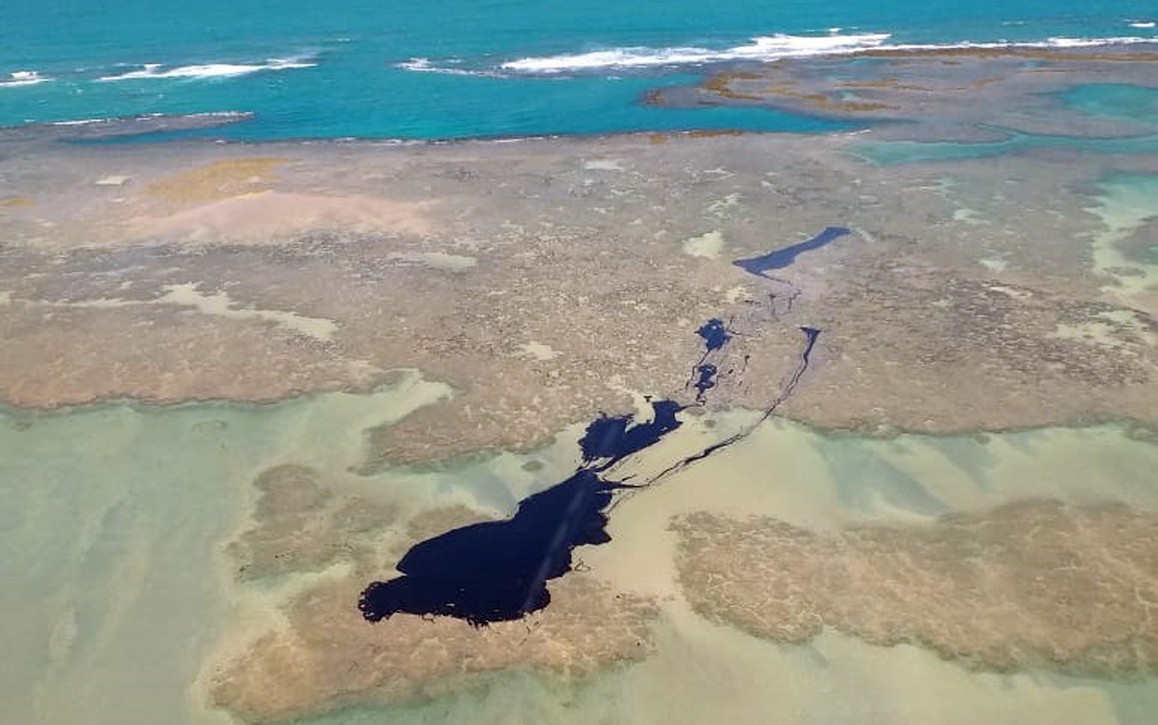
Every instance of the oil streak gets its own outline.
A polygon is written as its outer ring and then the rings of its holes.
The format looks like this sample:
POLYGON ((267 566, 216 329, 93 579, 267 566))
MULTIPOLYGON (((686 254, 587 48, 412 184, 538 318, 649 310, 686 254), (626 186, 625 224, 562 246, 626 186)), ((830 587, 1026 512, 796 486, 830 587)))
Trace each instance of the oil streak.
POLYGON ((786 268, 795 262, 797 256, 804 252, 820 248, 841 237, 851 233, 850 228, 840 227, 826 227, 821 233, 806 241, 757 257, 735 260, 733 264, 752 274, 770 279, 775 279, 764 273, 770 270, 786 268))
POLYGON ((695 332, 705 341, 706 354, 723 348, 730 340, 732 336, 731 332, 723 321, 717 318, 711 318, 695 332))
POLYGON ((551 598, 545 583, 572 570, 572 549, 581 545, 598 545, 608 542, 606 511, 616 490, 634 486, 602 479, 599 473, 654 444, 682 424, 675 416, 684 407, 671 400, 652 402, 652 421, 637 423, 631 415, 597 418, 588 426, 580 442, 584 463, 569 479, 520 501, 515 515, 508 520, 484 522, 455 529, 414 545, 395 567, 404 575, 385 582, 371 582, 362 593, 358 605, 365 619, 374 623, 400 612, 460 618, 475 626, 517 619, 547 606, 551 598))
POLYGON ((821 332, 819 329, 808 327, 799 327, 807 338, 797 366, 783 387, 779 396, 766 407, 761 416, 749 427, 670 466, 659 473, 640 486, 644 487, 652 485, 680 470, 746 438, 762 423, 770 418, 776 410, 794 391, 809 366, 812 352, 821 332))
POLYGON ((711 318, 695 332, 704 340, 705 346, 704 352, 696 363, 692 367, 691 373, 685 386, 685 390, 695 387, 697 392, 695 399, 697 403, 703 404, 706 400, 707 391, 717 386, 720 373, 718 366, 712 362, 708 362, 709 357, 723 350, 737 333, 721 320, 717 318, 711 318))
MULTIPOLYGON (((808 367, 821 330, 802 326, 805 342, 799 361, 779 393, 752 426, 671 465, 642 484, 628 484, 603 477, 618 464, 648 448, 682 425, 676 415, 686 407, 673 400, 653 401, 651 421, 639 421, 632 415, 600 416, 589 424, 579 442, 583 462, 568 479, 522 500, 513 516, 507 520, 482 522, 452 530, 414 545, 396 565, 401 577, 369 583, 357 603, 365 619, 374 623, 400 612, 424 616, 447 616, 465 620, 477 628, 493 622, 515 620, 549 605, 551 597, 546 583, 573 570, 572 550, 577 546, 609 543, 607 514, 619 490, 651 487, 668 476, 746 438, 792 394, 808 367)), ((696 331, 706 345, 687 386, 697 389, 696 402, 702 404, 708 391, 717 386, 720 373, 714 358, 736 334, 721 319, 712 318, 696 331)), ((734 261, 735 266, 767 279, 766 271, 789 266, 799 253, 820 247, 850 232, 844 227, 829 227, 811 240, 759 257, 734 261)), ((790 309, 799 293, 791 284, 786 307, 790 309)), ((769 301, 773 316, 777 317, 777 296, 770 293, 769 301)))

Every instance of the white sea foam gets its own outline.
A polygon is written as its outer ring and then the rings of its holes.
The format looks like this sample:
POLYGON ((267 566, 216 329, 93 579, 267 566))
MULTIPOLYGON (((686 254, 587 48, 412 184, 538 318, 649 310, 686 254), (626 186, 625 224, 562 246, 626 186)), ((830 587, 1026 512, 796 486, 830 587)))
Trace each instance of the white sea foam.
MULTIPOLYGON (((682 65, 695 65, 739 61, 770 61, 782 58, 855 54, 873 50, 901 50, 991 49, 1006 48, 1075 48, 1158 43, 1158 38, 1128 37, 1082 38, 1054 37, 1041 41, 1019 42, 965 42, 950 44, 888 44, 889 33, 866 33, 853 35, 797 36, 780 34, 755 38, 748 44, 720 50, 697 47, 676 47, 660 48, 638 47, 617 48, 584 53, 522 58, 504 63, 500 66, 504 71, 537 74, 550 74, 618 69, 638 69, 682 65)), ((432 70, 437 67, 426 61, 424 70, 432 70)))
POLYGON ((1040 44, 1025 43, 1014 45, 1054 47, 1068 48, 1075 47, 1095 47, 1112 45, 1139 44, 1158 42, 1158 39, 1151 38, 1131 37, 1103 38, 1078 38, 1056 37, 1040 44))
POLYGON ((480 70, 464 68, 456 66, 462 61, 455 59, 446 60, 440 65, 435 65, 428 58, 416 57, 403 62, 396 63, 395 67, 408 71, 417 72, 464 76, 495 77, 502 77, 502 74, 492 70, 480 70))
POLYGON ((951 44, 901 44, 880 46, 880 50, 895 51, 940 51, 960 49, 994 50, 1009 49, 1039 49, 1050 50, 1080 48, 1091 48, 1134 45, 1151 45, 1158 44, 1158 38, 1146 38, 1134 36, 1122 37, 1088 38, 1053 37, 1042 41, 1027 41, 963 42, 951 44))
POLYGON ((880 47, 890 36, 884 33, 850 35, 796 36, 779 34, 754 38, 751 43, 720 50, 698 47, 680 47, 658 48, 639 47, 619 48, 586 53, 524 58, 503 63, 501 67, 505 70, 536 73, 553 73, 611 68, 641 68, 680 65, 695 65, 740 60, 773 60, 778 58, 847 52, 880 47))
POLYGON ((232 120, 243 120, 251 117, 253 113, 242 111, 217 111, 176 115, 172 114, 153 113, 122 117, 104 117, 50 122, 46 125, 57 126, 83 126, 99 124, 108 124, 161 119, 182 120, 218 120, 225 122, 232 120))
POLYGON ((1133 21, 1129 23, 1130 27, 1141 29, 1152 29, 1158 27, 1158 22, 1152 20, 1148 21, 1138 20, 1140 21, 1133 21))
POLYGON ((0 79, 0 87, 11 87, 35 85, 53 80, 52 78, 45 77, 41 75, 36 71, 21 70, 10 73, 8 79, 0 79))
POLYGON ((317 63, 307 58, 291 58, 287 59, 270 59, 264 63, 216 63, 188 65, 167 68, 161 63, 145 63, 140 69, 120 74, 100 77, 100 81, 115 81, 149 79, 171 79, 175 78, 196 79, 225 78, 236 77, 263 71, 277 71, 315 67, 317 63))

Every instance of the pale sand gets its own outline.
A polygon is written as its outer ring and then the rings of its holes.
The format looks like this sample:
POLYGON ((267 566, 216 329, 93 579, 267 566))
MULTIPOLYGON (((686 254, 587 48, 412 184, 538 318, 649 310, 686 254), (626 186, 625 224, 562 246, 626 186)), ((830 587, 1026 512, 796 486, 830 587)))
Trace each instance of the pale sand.
POLYGON ((689 238, 683 242, 683 251, 690 256, 711 259, 719 258, 724 245, 724 238, 719 230, 713 230, 698 236, 689 238))
POLYGON ((199 290, 200 282, 163 286, 164 295, 146 300, 133 300, 118 298, 101 298, 73 301, 14 300, 10 291, 0 294, 0 305, 22 304, 32 306, 81 309, 108 309, 129 307, 139 305, 170 305, 189 308, 202 314, 238 320, 254 320, 274 323, 291 332, 327 342, 338 328, 332 320, 303 316, 290 311, 260 309, 251 307, 239 307, 224 290, 208 294, 199 290))
POLYGON ((1110 278, 1111 282, 1102 288, 1108 297, 1139 308, 1152 315, 1158 314, 1158 264, 1149 264, 1128 258, 1118 246, 1146 221, 1158 218, 1158 175, 1123 175, 1108 178, 1098 185, 1102 193, 1097 198, 1098 204, 1086 210, 1101 218, 1104 228, 1093 235, 1092 251, 1094 271, 1110 278))
POLYGON ((348 232, 384 231, 400 234, 428 234, 435 228, 426 214, 434 202, 408 202, 353 195, 334 196, 262 190, 209 201, 187 209, 158 212, 145 211, 139 216, 125 220, 123 235, 108 243, 124 242, 126 232, 129 239, 165 237, 185 242, 215 244, 224 239, 251 244, 283 244, 289 237, 309 230, 339 228, 348 232))
POLYGON ((439 270, 455 272, 465 271, 476 266, 478 262, 477 258, 469 256, 452 254, 444 252, 416 252, 414 253, 396 253, 388 255, 389 260, 404 264, 416 264, 439 270))

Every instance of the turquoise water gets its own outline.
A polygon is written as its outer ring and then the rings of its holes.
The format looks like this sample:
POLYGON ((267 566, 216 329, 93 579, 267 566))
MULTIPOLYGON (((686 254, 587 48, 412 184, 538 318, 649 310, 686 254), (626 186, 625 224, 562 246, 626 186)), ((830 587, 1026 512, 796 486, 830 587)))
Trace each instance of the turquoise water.
POLYGON ((1070 107, 1091 115, 1145 122, 1158 128, 1158 88, 1147 88, 1135 86, 1112 84, 1089 84, 1074 88, 1062 95, 1063 101, 1070 107))
POLYGON ((865 141, 856 144, 850 149, 853 154, 877 164, 886 166, 927 161, 949 161, 985 158, 1040 149, 1063 149, 1081 152, 1107 154, 1158 154, 1158 89, 1116 84, 1081 84, 1057 95, 1065 106, 1091 117, 1125 120, 1149 127, 1149 132, 1119 137, 1099 137, 1033 134, 1008 129, 992 128, 1005 134, 1005 138, 996 141, 974 142, 865 141))
POLYGON ((289 1, 209 0, 191 4, 162 0, 97 3, 68 0, 51 4, 6 0, 0 30, 0 126, 138 115, 246 111, 256 114, 252 120, 213 131, 213 135, 242 139, 368 137, 412 139, 582 133, 651 129, 826 130, 837 126, 824 121, 753 109, 654 109, 638 103, 643 93, 662 84, 692 82, 708 62, 795 55, 887 45, 992 42, 1049 43, 1051 38, 1110 39, 1128 37, 1158 40, 1158 30, 1148 25, 1158 10, 1151 1, 1042 3, 1036 0, 968 4, 937 0, 917 4, 898 0, 845 0, 824 4, 790 0, 776 3, 716 2, 617 3, 607 0, 561 3, 452 0, 425 8, 408 3, 359 0, 326 4, 289 1))
POLYGON ((928 161, 954 161, 985 158, 1038 149, 1055 148, 1094 153, 1115 154, 1149 154, 1158 153, 1158 135, 1118 138, 1095 138, 1012 133, 1009 138, 998 141, 969 143, 955 141, 941 142, 894 141, 857 143, 850 152, 879 165, 889 166, 928 161))

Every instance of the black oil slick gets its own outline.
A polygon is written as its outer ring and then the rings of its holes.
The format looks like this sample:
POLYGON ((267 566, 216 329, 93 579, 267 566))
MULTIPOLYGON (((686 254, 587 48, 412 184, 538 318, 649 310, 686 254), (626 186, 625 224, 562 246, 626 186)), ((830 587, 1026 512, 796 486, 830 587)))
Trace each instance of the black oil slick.
MULTIPOLYGON (((579 444, 583 463, 564 481, 522 500, 512 518, 468 525, 418 543, 395 566, 402 576, 369 584, 357 603, 365 619, 374 623, 397 613, 460 618, 476 626, 517 619, 548 606, 551 600, 548 582, 572 571, 574 547, 609 543, 607 513, 618 492, 646 487, 745 438, 789 397, 806 371, 821 330, 801 326, 805 339, 797 364, 756 424, 672 465, 642 483, 611 480, 608 475, 616 465, 649 449, 683 424, 676 415, 688 407, 673 400, 651 401, 651 420, 638 420, 634 415, 602 416, 589 423, 579 444)), ((696 389, 695 404, 702 405, 718 381, 720 357, 737 334, 722 319, 712 318, 695 332, 704 340, 704 352, 694 366, 689 386, 696 389)), ((734 262, 736 266, 763 277, 766 270, 787 267, 800 252, 817 248, 850 232, 845 228, 829 227, 811 240, 763 256, 734 262)))

